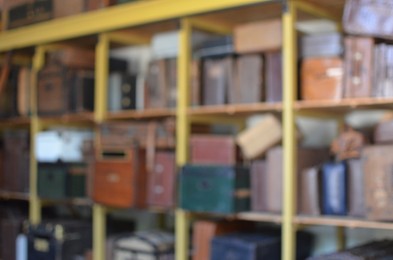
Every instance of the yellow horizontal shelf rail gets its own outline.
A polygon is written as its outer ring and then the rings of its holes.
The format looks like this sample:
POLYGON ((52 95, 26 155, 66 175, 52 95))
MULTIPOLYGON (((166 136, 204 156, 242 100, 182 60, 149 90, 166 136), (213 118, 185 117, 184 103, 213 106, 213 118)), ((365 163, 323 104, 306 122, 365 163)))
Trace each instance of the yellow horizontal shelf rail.
POLYGON ((154 1, 142 1, 135 3, 125 4, 91 12, 49 21, 38 24, 7 31, 0 34, 0 51, 15 49, 54 42, 120 29, 150 23, 203 13, 266 2, 272 2, 267 0, 203 0, 156 0, 154 1))

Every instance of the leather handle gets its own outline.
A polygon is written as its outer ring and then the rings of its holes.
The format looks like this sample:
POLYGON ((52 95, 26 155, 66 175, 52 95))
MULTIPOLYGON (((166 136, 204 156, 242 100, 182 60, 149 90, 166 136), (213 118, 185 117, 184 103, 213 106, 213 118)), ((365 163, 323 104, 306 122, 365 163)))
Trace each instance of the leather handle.
POLYGON ((11 52, 7 52, 7 54, 6 54, 3 68, 1 69, 0 76, 0 94, 2 94, 6 86, 6 82, 7 83, 10 71, 11 57, 12 56, 11 52))

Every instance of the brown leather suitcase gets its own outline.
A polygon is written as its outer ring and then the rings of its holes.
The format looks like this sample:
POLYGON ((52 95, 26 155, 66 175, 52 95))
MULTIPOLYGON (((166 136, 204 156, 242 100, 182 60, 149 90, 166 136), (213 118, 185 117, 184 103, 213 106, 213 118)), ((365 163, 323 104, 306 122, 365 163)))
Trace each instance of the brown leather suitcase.
POLYGON ((266 91, 265 96, 266 102, 272 103, 275 102, 282 102, 282 55, 281 51, 278 52, 269 52, 265 53, 265 89, 266 91))
POLYGON ((18 114, 22 116, 28 116, 30 112, 30 97, 31 69, 27 67, 24 67, 19 70, 17 90, 17 106, 18 114))
POLYGON ((321 214, 320 200, 321 200, 320 196, 321 186, 320 173, 318 167, 307 168, 302 170, 299 174, 300 174, 299 179, 300 177, 299 184, 299 195, 298 210, 299 214, 316 216, 321 214))
POLYGON ((343 43, 342 34, 337 32, 332 32, 328 33, 319 33, 307 35, 301 37, 301 48, 300 55, 302 58, 331 57, 338 57, 342 55, 343 51, 343 43))
POLYGON ((267 210, 266 206, 267 192, 267 185, 266 181, 267 169, 267 164, 265 160, 259 160, 251 163, 251 167, 250 171, 251 177, 251 211, 260 211, 262 212, 267 210))
POLYGON ((368 0, 346 0, 345 5, 343 20, 344 30, 348 33, 358 35, 366 35, 373 36, 379 38, 393 39, 393 22, 391 18, 391 13, 392 5, 391 1, 387 0, 372 1, 368 0))
POLYGON ((149 174, 148 193, 148 204, 151 206, 156 206, 160 207, 169 208, 173 207, 175 203, 174 199, 175 197, 175 189, 176 171, 175 154, 172 152, 168 152, 160 151, 155 154, 155 160, 153 168, 149 174))
POLYGON ((192 259, 195 260, 210 259, 211 245, 211 240, 216 236, 222 235, 235 232, 246 229, 250 229, 250 225, 248 223, 232 221, 220 221, 202 220, 198 220, 193 225, 193 237, 192 235, 193 254, 192 259))
POLYGON ((201 61, 199 60, 193 60, 191 64, 191 83, 190 100, 190 104, 192 107, 197 106, 199 106, 201 103, 201 61))
POLYGON ((301 76, 302 74, 301 83, 301 94, 303 100, 338 100, 342 98, 343 92, 343 63, 341 58, 337 57, 332 57, 328 58, 308 58, 303 60, 302 65, 301 76))
POLYGON ((226 57, 224 58, 211 58, 203 60, 202 77, 202 81, 203 105, 222 105, 228 102, 228 91, 232 88, 231 84, 234 84, 233 79, 233 73, 234 61, 233 57, 226 57))
POLYGON ((366 142, 365 136, 360 132, 355 130, 351 127, 347 126, 345 130, 341 132, 337 138, 332 142, 331 146, 331 150, 338 160, 344 160, 354 158, 358 158, 361 156, 361 152, 366 142))
POLYGON ((93 200, 99 203, 110 206, 121 208, 129 208, 131 207, 142 208, 146 207, 147 185, 148 174, 146 170, 146 162, 145 151, 137 148, 124 150, 101 150, 101 154, 95 160, 95 169, 93 189, 93 200))
POLYGON ((375 126, 374 137, 374 142, 378 144, 389 143, 393 143, 393 120, 387 120, 377 124, 376 128, 375 126))
POLYGON ((108 7, 112 5, 115 5, 117 1, 115 0, 88 0, 87 3, 87 10, 90 11, 104 8, 108 7))
POLYGON ((38 1, 32 0, 6 0, 4 3, 4 10, 2 20, 4 24, 4 29, 12 29, 36 23, 45 21, 53 18, 53 5, 52 0, 42 0, 38 1))
POLYGON ((372 38, 365 37, 361 37, 347 36, 345 39, 345 65, 344 94, 345 98, 357 98, 372 97, 372 78, 373 68, 372 70, 373 63, 374 41, 372 38))
POLYGON ((167 88, 166 84, 167 78, 165 74, 166 66, 166 60, 157 60, 153 61, 149 64, 148 73, 145 85, 145 108, 166 108, 166 102, 167 88))
POLYGON ((16 242, 17 236, 21 233, 22 229, 22 220, 18 219, 2 219, 0 224, 1 226, 1 232, 0 236, 1 236, 5 239, 2 239, 2 244, 0 245, 1 249, 1 259, 4 260, 15 260, 16 258, 16 242))
POLYGON ((263 90, 264 76, 264 67, 262 55, 254 54, 248 54, 240 56, 236 59, 236 63, 235 70, 236 79, 234 83, 230 84, 230 88, 228 94, 229 99, 229 103, 235 104, 252 103, 258 103, 262 101, 264 92, 263 90))
POLYGON ((100 146, 104 147, 108 147, 127 148, 131 147, 137 143, 142 145, 146 143, 148 134, 148 128, 147 123, 139 123, 113 122, 102 124, 99 129, 99 142, 100 146))
POLYGON ((362 155, 364 178, 364 187, 366 210, 366 215, 368 219, 373 220, 389 221, 393 220, 393 190, 392 179, 393 157, 389 155, 393 154, 393 145, 377 145, 375 146, 371 146, 364 148, 362 155))
POLYGON ((374 59, 373 82, 372 91, 373 97, 393 97, 393 71, 390 69, 393 65, 393 46, 385 44, 377 44, 374 49, 374 59))
POLYGON ((245 24, 239 25, 235 27, 234 31, 234 35, 235 49, 237 53, 251 53, 268 51, 277 50, 281 48, 282 44, 282 26, 281 19, 272 19, 274 20, 263 21, 245 24))
POLYGON ((221 165, 229 165, 227 166, 235 165, 238 160, 238 152, 235 141, 234 137, 230 136, 210 135, 192 135, 190 141, 190 162, 193 164, 200 164, 204 165, 208 164, 221 165))
POLYGON ((79 69, 93 70, 95 67, 95 53, 94 51, 76 47, 66 47, 49 53, 48 60, 48 64, 60 64, 68 68, 79 69))
POLYGON ((347 161, 348 167, 347 166, 348 172, 348 181, 349 185, 348 190, 348 208, 349 206, 348 213, 349 216, 358 217, 365 217, 365 203, 364 180, 364 175, 363 170, 362 163, 361 159, 352 159, 347 161))
MULTIPOLYGON (((282 187, 283 165, 283 151, 282 147, 274 147, 268 151, 266 158, 267 162, 267 211, 275 213, 280 213, 282 208, 282 187)), ((329 153, 327 149, 305 148, 298 148, 297 169, 297 177, 305 169, 310 167, 317 166, 329 158, 329 153)), ((300 200, 301 196, 300 197, 298 193, 299 203, 301 204, 300 200)))
POLYGON ((166 96, 166 107, 171 108, 176 108, 177 100, 177 59, 168 59, 166 62, 166 72, 165 70, 167 80, 166 85, 167 85, 166 96))
POLYGON ((87 0, 66 0, 68 1, 60 0, 52 0, 53 2, 53 12, 54 18, 58 18, 75 15, 76 14, 84 12, 87 10, 87 0))

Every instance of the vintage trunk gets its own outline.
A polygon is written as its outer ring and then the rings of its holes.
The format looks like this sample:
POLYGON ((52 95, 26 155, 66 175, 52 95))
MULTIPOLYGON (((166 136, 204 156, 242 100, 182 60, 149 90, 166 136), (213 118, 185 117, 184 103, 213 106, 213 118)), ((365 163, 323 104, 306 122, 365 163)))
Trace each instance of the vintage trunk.
POLYGON ((195 52, 195 56, 199 58, 217 57, 230 55, 234 54, 234 51, 233 40, 232 36, 217 36, 219 37, 214 37, 211 39, 204 41, 198 48, 195 52))
POLYGON ((258 22, 239 25, 235 27, 234 32, 234 36, 235 48, 236 52, 241 53, 251 53, 278 50, 282 47, 282 26, 281 19, 273 19, 275 20, 262 21, 258 22))
POLYGON ((188 165, 183 167, 180 177, 179 187, 180 195, 180 207, 186 210, 200 212, 223 213, 229 214, 244 211, 250 210, 250 180, 249 169, 245 167, 212 166, 188 165))
POLYGON ((280 142, 282 137, 282 131, 281 124, 277 118, 273 114, 268 114, 258 123, 256 125, 241 132, 237 135, 236 140, 242 151, 243 157, 247 159, 254 159, 259 157, 266 153, 268 149, 272 147, 280 142))
POLYGON ((235 165, 238 161, 238 152, 234 137, 230 136, 214 135, 192 135, 190 141, 190 161, 192 164, 215 165, 229 165, 227 166, 235 165))
POLYGON ((18 77, 17 94, 17 110, 19 115, 22 116, 29 116, 30 112, 30 98, 31 76, 31 69, 27 67, 21 67, 19 71, 18 77))
POLYGON ((68 1, 60 0, 52 0, 54 5, 53 12, 54 18, 60 18, 70 16, 87 11, 87 8, 88 0, 66 0, 68 1))
POLYGON ((109 123, 101 124, 99 132, 100 145, 104 147, 108 147, 129 148, 133 146, 137 143, 141 144, 145 143, 148 135, 148 129, 146 123, 137 123, 115 122, 111 122, 109 123))
POLYGON ((73 78, 71 90, 70 110, 75 113, 86 112, 90 112, 94 111, 95 84, 95 76, 93 71, 75 71, 75 74, 73 78))
POLYGON ((392 170, 393 166, 393 157, 391 155, 393 151, 393 145, 377 145, 366 147, 363 151, 362 156, 364 176, 364 188, 366 208, 366 215, 369 220, 393 220, 393 185, 392 187, 393 174, 392 170))
POLYGON ((234 61, 233 57, 230 56, 222 58, 207 58, 202 61, 202 81, 203 105, 222 105, 227 103, 228 99, 229 91, 232 87, 233 81, 233 75, 234 61))
POLYGON ((303 100, 340 100, 343 96, 343 63, 341 58, 337 57, 332 57, 328 58, 308 58, 303 60, 301 74, 302 72, 301 85, 301 95, 303 100))
POLYGON ((234 83, 230 84, 229 95, 229 103, 235 104, 252 103, 258 103, 262 101, 264 92, 263 86, 264 80, 264 65, 262 55, 254 54, 245 55, 239 56, 236 60, 235 72, 237 80, 234 83))
POLYGON ((393 97, 393 70, 391 69, 393 66, 393 45, 381 44, 377 44, 374 49, 374 59, 373 82, 372 91, 373 97, 393 97))
POLYGON ((249 225, 243 222, 229 221, 220 221, 198 220, 193 225, 193 234, 192 239, 193 251, 193 255, 192 259, 195 260, 206 259, 210 259, 211 246, 211 242, 214 237, 217 236, 235 232, 240 230, 249 229, 249 225))
POLYGON ((344 30, 348 33, 358 35, 364 35, 373 36, 379 38, 393 39, 393 22, 391 18, 392 16, 391 9, 392 11, 392 5, 391 1, 381 0, 383 1, 355 0, 348 0, 345 2, 345 6, 343 18, 343 22, 344 30))
POLYGON ((250 171, 251 175, 251 211, 260 211, 262 212, 267 210, 266 206, 267 202, 267 188, 268 190, 267 183, 267 162, 264 160, 261 160, 252 162, 250 171))
POLYGON ((48 60, 48 64, 60 64, 66 67, 71 69, 88 70, 93 70, 95 67, 95 52, 91 50, 81 48, 73 47, 66 47, 59 50, 54 51, 49 53, 48 60))
POLYGON ((385 121, 378 123, 375 129, 374 134, 374 142, 378 144, 389 143, 393 143, 393 120, 387 120, 389 121, 385 121))
POLYGON ((320 57, 318 58, 325 57, 337 57, 342 55, 343 51, 343 42, 342 35, 339 33, 333 32, 335 33, 320 33, 303 36, 301 39, 301 58, 320 57))
POLYGON ((160 151, 155 154, 155 160, 153 168, 149 174, 148 199, 148 204, 151 206, 155 206, 167 208, 172 208, 175 204, 175 189, 176 173, 175 154, 172 152, 168 152, 160 151))
POLYGON ((117 101, 121 103, 121 110, 132 110, 137 108, 137 98, 138 94, 137 93, 137 79, 136 75, 132 75, 126 74, 127 75, 123 75, 121 82, 121 88, 120 86, 121 91, 120 95, 121 101, 117 101))
POLYGON ((364 176, 363 167, 361 159, 352 159, 347 161, 348 169, 348 215, 355 217, 365 217, 366 212, 365 207, 365 203, 364 180, 364 176))
POLYGON ((36 225, 30 225, 27 232, 28 244, 28 253, 29 259, 51 260, 56 259, 78 259, 77 256, 83 256, 86 250, 92 247, 92 230, 91 225, 92 224, 78 221, 59 221, 55 222, 46 222, 36 225))
POLYGON ((305 169, 300 172, 299 193, 298 211, 300 214, 307 215, 317 216, 321 214, 321 202, 320 191, 321 189, 320 170, 317 166, 305 169))
POLYGON ((224 259, 243 260, 268 259, 280 259, 281 254, 280 237, 277 235, 270 235, 247 233, 237 233, 233 234, 218 236, 213 239, 211 245, 211 260, 220 260, 224 259))
POLYGON ((282 102, 282 55, 281 51, 278 52, 269 52, 265 53, 265 97, 266 102, 272 103, 277 102, 282 102))
POLYGON ((346 129, 339 134, 339 136, 334 139, 331 145, 331 150, 338 160, 344 160, 348 159, 359 158, 361 155, 362 150, 366 143, 366 139, 364 135, 360 132, 355 130, 348 126, 346 129))
POLYGON ((103 150, 101 155, 98 156, 95 161, 95 171, 93 189, 93 200, 99 203, 110 206, 122 208, 128 208, 133 207, 140 208, 144 208, 146 204, 148 174, 146 170, 146 152, 136 147, 132 149, 120 150, 103 150))
POLYGON ((167 87, 166 83, 167 79, 165 74, 166 66, 166 60, 158 60, 156 61, 152 61, 149 66, 145 86, 145 108, 166 108, 166 99, 167 87))
POLYGON ((0 221, 1 229, 1 234, 0 234, 3 238, 2 240, 2 244, 0 245, 1 249, 1 259, 4 260, 15 260, 16 258, 16 241, 18 234, 22 232, 22 220, 12 218, 14 219, 3 219, 0 221))
POLYGON ((340 162, 336 163, 325 163, 322 167, 322 213, 326 215, 346 215, 348 211, 348 207, 347 184, 348 183, 347 168, 345 162, 340 162))
MULTIPOLYGON (((18 1, 19 5, 12 3, 6 5, 8 6, 3 9, 7 13, 4 17, 7 18, 2 20, 6 22, 4 26, 7 29, 12 29, 48 20, 53 18, 53 0, 46 0, 32 1, 27 0, 23 1, 18 1)), ((5 2, 11 2, 10 0, 5 2)))
POLYGON ((177 59, 168 59, 166 62, 166 72, 165 70, 167 80, 166 85, 167 85, 166 96, 166 107, 171 108, 176 108, 177 100, 177 59))
POLYGON ((105 8, 116 4, 116 0, 88 0, 87 3, 87 10, 90 11, 105 8))
POLYGON ((134 233, 128 234, 117 235, 113 242, 113 251, 112 255, 115 260, 137 259, 156 260, 154 259, 171 260, 175 260, 175 238, 173 234, 165 232, 159 231, 139 231, 134 233))
MULTIPOLYGON (((8 76, 4 84, 4 88, 0 96, 0 118, 5 118, 14 117, 18 115, 17 99, 18 78, 19 69, 16 67, 12 66, 10 67, 8 76)), ((2 69, 0 69, 0 72, 2 72, 2 69)))
POLYGON ((363 98, 372 96, 372 88, 373 68, 372 70, 373 63, 373 59, 374 41, 372 38, 362 37, 347 36, 345 39, 345 63, 344 68, 345 72, 344 87, 344 98, 363 98))
POLYGON ((202 62, 199 60, 193 60, 191 64, 191 80, 190 101, 190 105, 193 107, 201 105, 201 95, 202 97, 201 88, 201 73, 202 67, 201 69, 202 62))

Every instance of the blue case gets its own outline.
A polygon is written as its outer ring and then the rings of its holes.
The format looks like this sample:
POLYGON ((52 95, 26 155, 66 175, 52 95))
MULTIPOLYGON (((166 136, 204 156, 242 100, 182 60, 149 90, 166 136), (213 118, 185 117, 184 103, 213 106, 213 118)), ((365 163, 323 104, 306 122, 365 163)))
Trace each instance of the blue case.
POLYGON ((347 215, 347 168, 345 162, 339 162, 337 163, 325 163, 322 168, 322 213, 328 215, 347 215))

